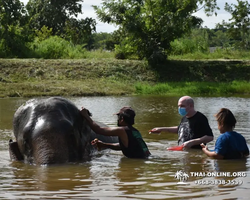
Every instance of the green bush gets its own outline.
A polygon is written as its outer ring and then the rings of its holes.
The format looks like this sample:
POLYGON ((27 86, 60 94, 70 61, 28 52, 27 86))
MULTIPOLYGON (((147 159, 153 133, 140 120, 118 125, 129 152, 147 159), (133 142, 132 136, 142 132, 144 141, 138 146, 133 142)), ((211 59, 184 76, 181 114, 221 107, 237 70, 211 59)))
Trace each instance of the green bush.
POLYGON ((42 41, 52 36, 53 33, 52 28, 48 28, 47 26, 44 26, 40 29, 42 30, 35 30, 36 35, 38 40, 41 41, 42 41))
POLYGON ((171 45, 171 52, 169 52, 173 55, 182 55, 186 54, 199 52, 206 53, 208 52, 208 32, 207 34, 206 30, 198 29, 194 29, 191 34, 175 40, 170 43, 171 45))
POLYGON ((124 38, 122 42, 120 44, 116 45, 115 46, 115 58, 120 59, 131 59, 136 56, 134 56, 134 55, 136 51, 136 47, 131 46, 131 41, 130 43, 129 38, 124 38))
POLYGON ((85 58, 85 50, 82 46, 78 45, 73 45, 69 42, 57 36, 51 36, 46 39, 41 41, 37 40, 32 45, 32 47, 36 56, 36 57, 40 58, 49 59, 71 58, 85 58))

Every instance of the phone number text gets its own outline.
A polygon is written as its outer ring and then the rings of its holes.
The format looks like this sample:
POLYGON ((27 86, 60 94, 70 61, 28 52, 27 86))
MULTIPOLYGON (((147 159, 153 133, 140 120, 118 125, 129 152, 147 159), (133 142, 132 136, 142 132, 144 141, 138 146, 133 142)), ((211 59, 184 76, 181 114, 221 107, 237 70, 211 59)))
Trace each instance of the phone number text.
POLYGON ((195 180, 194 183, 198 185, 240 185, 244 182, 241 180, 195 180))

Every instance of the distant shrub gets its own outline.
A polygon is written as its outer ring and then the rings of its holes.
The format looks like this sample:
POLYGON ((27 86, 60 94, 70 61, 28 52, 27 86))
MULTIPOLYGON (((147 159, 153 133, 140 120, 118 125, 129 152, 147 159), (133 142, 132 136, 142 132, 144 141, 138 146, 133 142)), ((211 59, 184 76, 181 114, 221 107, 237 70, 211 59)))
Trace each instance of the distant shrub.
POLYGON ((208 43, 209 39, 208 38, 208 34, 206 30, 200 30, 194 29, 191 34, 175 40, 170 43, 171 45, 171 55, 181 55, 199 52, 206 53, 207 53, 209 48, 208 43))
POLYGON ((115 44, 115 58, 118 59, 129 59, 135 57, 134 55, 136 51, 136 47, 131 46, 131 44, 129 40, 129 38, 124 38, 122 42, 119 44, 115 44))
POLYGON ((57 36, 51 36, 46 39, 41 41, 40 42, 37 38, 33 44, 32 42, 32 49, 34 50, 36 57, 47 59, 51 59, 68 58, 85 58, 84 53, 85 55, 85 49, 83 48, 79 45, 73 45, 69 42, 57 36))
POLYGON ((87 58, 87 54, 86 56, 87 50, 81 45, 72 45, 68 46, 68 56, 66 58, 74 59, 87 58))
POLYGON ((36 30, 35 32, 37 36, 37 39, 40 41, 42 41, 52 36, 53 33, 52 28, 48 28, 47 26, 44 26, 40 29, 42 30, 36 30))

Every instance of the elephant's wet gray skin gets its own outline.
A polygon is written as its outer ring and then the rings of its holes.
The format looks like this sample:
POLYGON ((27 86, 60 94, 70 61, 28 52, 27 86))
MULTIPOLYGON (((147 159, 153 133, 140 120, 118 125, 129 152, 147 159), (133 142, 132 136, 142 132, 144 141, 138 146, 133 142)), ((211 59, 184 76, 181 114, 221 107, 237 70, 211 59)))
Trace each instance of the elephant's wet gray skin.
POLYGON ((28 101, 23 105, 18 108, 14 115, 13 124, 13 128, 16 142, 10 141, 9 146, 10 156, 12 160, 22 160, 27 163, 39 165, 50 164, 60 164, 62 163, 84 161, 90 158, 92 148, 90 142, 96 136, 106 140, 106 142, 118 142, 117 137, 105 137, 97 135, 93 132, 85 122, 78 109, 72 102, 66 99, 58 97, 53 97, 45 99, 33 99, 28 101))

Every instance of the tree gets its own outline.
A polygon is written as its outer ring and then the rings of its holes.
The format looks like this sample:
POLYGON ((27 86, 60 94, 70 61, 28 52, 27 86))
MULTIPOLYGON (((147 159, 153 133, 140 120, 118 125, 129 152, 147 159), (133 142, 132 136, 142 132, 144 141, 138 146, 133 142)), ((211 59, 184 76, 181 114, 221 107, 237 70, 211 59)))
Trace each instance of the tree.
POLYGON ((26 13, 23 3, 22 3, 18 0, 0 0, 0 57, 7 57, 16 56, 20 57, 24 56, 25 52, 25 44, 28 40, 26 22, 27 22, 26 13))
POLYGON ((217 7, 216 4, 216 0, 170 0, 166 1, 162 0, 104 0, 101 7, 93 6, 100 21, 113 24, 119 27, 130 46, 136 49, 136 53, 140 59, 145 58, 149 61, 150 64, 155 64, 165 62, 167 58, 165 51, 170 48, 170 42, 189 32, 194 27, 201 25, 203 19, 201 19, 192 15, 201 7, 205 9, 205 12, 209 15, 211 15, 217 7))
POLYGON ((220 27, 227 28, 228 30, 228 35, 234 40, 235 40, 236 47, 238 47, 244 49, 249 49, 250 47, 250 4, 246 1, 237 0, 238 5, 233 4, 229 5, 227 2, 225 5, 225 10, 230 13, 232 17, 229 20, 229 22, 222 21, 222 24, 217 24, 217 28, 222 28, 220 27))
POLYGON ((95 32, 96 28, 96 23, 95 19, 89 18, 82 19, 78 20, 73 18, 71 18, 66 21, 65 30, 65 38, 70 41, 74 44, 84 44, 86 48, 90 50, 92 48, 93 44, 93 32, 95 32))
POLYGON ((26 6, 28 13, 30 17, 30 23, 31 27, 37 30, 39 30, 44 26, 49 27, 47 28, 52 28, 53 34, 60 34, 63 32, 65 25, 66 21, 70 19, 71 16, 77 17, 80 12, 81 14, 81 5, 80 3, 84 1, 82 0, 29 0, 29 1, 26 6))
POLYGON ((13 0, 0 0, 0 21, 2 28, 3 26, 5 27, 11 24, 13 25, 17 25, 19 22, 23 14, 25 13, 23 5, 24 4, 19 1, 13 0))
POLYGON ((226 29, 223 30, 222 29, 216 30, 215 29, 213 36, 212 35, 209 41, 211 47, 220 47, 225 48, 230 47, 230 39, 227 34, 226 31, 226 29))
POLYGON ((94 49, 103 49, 111 51, 114 50, 115 43, 116 44, 118 44, 117 41, 115 41, 114 33, 108 33, 102 32, 100 33, 95 33, 93 34, 94 44, 94 49))

